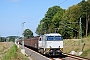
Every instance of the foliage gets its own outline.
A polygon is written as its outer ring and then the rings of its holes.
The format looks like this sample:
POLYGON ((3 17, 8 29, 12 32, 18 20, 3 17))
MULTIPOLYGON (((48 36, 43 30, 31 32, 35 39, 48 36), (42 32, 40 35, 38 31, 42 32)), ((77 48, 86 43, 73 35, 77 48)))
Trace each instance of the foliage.
POLYGON ((83 25, 81 26, 83 26, 83 30, 84 34, 83 34, 84 36, 86 31, 86 37, 88 32, 89 33, 90 33, 89 29, 90 30, 89 28, 90 22, 89 23, 90 19, 89 16, 90 18, 90 5, 89 0, 87 1, 84 0, 82 1, 77 5, 80 5, 82 9, 81 11, 82 13, 81 18, 82 16, 82 21, 83 25))
POLYGON ((6 40, 6 38, 4 37, 0 37, 0 42, 5 42, 6 40))
POLYGON ((53 25, 54 23, 54 28, 58 28, 60 23, 60 21, 64 20, 62 19, 64 12, 63 8, 62 10, 61 8, 54 16, 52 20, 53 25))
POLYGON ((3 56, 1 60, 29 60, 26 56, 21 53, 20 48, 19 50, 15 44, 14 44, 7 53, 3 56))
POLYGON ((79 38, 80 23, 80 19, 81 17, 81 21, 82 25, 81 24, 82 28, 82 36, 86 35, 87 37, 87 32, 89 35, 90 31, 90 27, 89 29, 90 23, 90 17, 89 19, 90 15, 90 0, 87 1, 83 0, 77 4, 70 7, 66 10, 61 8, 59 7, 61 6, 56 6, 50 7, 46 13, 44 18, 41 19, 43 20, 41 20, 39 25, 38 26, 36 30, 36 32, 38 35, 42 35, 46 33, 50 33, 55 32, 59 33, 65 38, 79 38))
POLYGON ((15 37, 14 36, 10 36, 9 41, 11 41, 15 42, 15 37))
POLYGON ((33 37, 33 32, 29 29, 25 29, 25 31, 23 33, 24 37, 28 38, 33 37))
POLYGON ((87 53, 90 53, 90 49, 87 50, 83 52, 84 53, 80 55, 83 57, 85 57, 89 54, 87 53))
POLYGON ((36 31, 37 34, 41 35, 45 33, 49 33, 53 32, 54 27, 53 29, 53 22, 52 24, 53 20, 52 22, 54 16, 57 12, 61 10, 62 9, 58 6, 52 6, 54 7, 50 7, 46 13, 44 18, 40 21, 40 23, 37 28, 36 31))

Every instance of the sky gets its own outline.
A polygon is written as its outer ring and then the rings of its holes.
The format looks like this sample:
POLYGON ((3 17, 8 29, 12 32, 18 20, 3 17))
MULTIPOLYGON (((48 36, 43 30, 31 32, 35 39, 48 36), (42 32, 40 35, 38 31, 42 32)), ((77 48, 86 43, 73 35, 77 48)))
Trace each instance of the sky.
POLYGON ((36 27, 37 29, 39 22, 40 24, 40 21, 44 16, 48 9, 48 8, 52 7, 56 5, 59 6, 64 9, 68 9, 69 6, 70 8, 70 6, 78 4, 81 0, 0 0, 0 36, 5 36, 3 37, 10 36, 22 36, 22 31, 26 29, 28 28, 29 29, 33 32, 34 36, 36 36, 38 35, 34 32, 36 32, 36 27), (24 29, 22 27, 22 22, 26 22, 24 24, 24 29))

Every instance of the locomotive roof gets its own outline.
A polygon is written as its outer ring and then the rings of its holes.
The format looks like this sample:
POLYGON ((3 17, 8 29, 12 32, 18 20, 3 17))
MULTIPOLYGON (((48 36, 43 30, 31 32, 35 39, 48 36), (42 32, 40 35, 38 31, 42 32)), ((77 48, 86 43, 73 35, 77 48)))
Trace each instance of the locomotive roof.
POLYGON ((57 33, 52 33, 48 34, 43 34, 46 36, 61 36, 61 34, 57 33))

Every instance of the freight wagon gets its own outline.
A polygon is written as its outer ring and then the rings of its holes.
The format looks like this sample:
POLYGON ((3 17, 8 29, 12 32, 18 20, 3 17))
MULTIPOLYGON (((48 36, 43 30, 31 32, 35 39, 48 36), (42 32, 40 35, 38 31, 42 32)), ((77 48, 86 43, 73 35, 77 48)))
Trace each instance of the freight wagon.
MULTIPOLYGON (((24 46, 28 47, 36 51, 38 51, 38 42, 39 38, 37 37, 33 37, 35 38, 29 38, 24 40, 24 46)), ((22 40, 19 40, 19 44, 22 44, 22 40)))

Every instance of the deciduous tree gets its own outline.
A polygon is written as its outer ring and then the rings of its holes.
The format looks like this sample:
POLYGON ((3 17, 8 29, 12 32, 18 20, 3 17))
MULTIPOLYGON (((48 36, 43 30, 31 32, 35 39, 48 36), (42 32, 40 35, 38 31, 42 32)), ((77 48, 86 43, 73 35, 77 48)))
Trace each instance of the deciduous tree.
POLYGON ((33 37, 33 32, 29 29, 25 29, 25 31, 23 33, 24 37, 28 38, 33 37))

